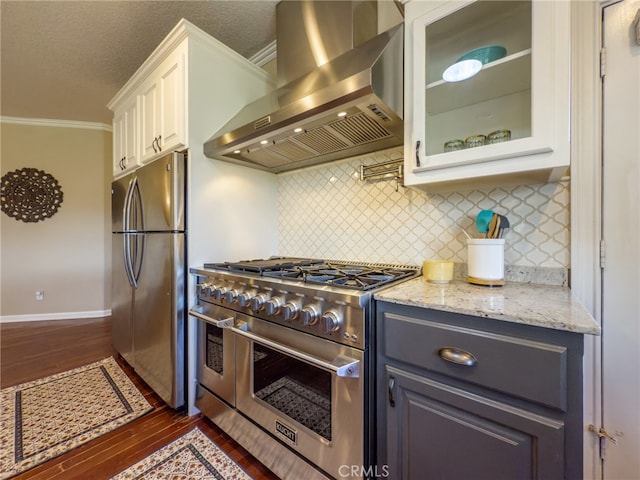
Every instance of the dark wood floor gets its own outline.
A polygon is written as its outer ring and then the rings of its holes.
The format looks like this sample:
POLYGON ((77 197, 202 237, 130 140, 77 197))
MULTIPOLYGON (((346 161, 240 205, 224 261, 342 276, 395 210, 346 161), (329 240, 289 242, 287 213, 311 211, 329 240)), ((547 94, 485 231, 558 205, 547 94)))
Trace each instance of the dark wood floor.
POLYGON ((111 324, 108 318, 0 324, 0 386, 4 388, 75 368, 113 355, 153 407, 153 411, 119 428, 69 452, 14 477, 16 479, 65 480, 96 480, 107 479, 118 473, 189 431, 196 426, 257 480, 277 480, 278 478, 205 417, 198 415, 189 417, 168 407, 133 371, 118 355, 111 346, 111 324))

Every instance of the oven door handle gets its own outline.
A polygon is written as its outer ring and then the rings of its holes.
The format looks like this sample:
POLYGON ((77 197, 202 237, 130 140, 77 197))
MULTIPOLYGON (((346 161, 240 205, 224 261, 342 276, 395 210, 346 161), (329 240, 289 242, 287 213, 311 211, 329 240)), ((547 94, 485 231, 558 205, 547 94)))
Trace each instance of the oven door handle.
POLYGON ((332 363, 328 362, 323 359, 298 351, 287 346, 260 336, 246 330, 249 326, 245 324, 238 328, 235 327, 231 330, 238 335, 268 347, 279 352, 304 361, 310 364, 333 372, 339 377, 359 378, 360 374, 360 360, 341 356, 336 357, 332 363))
POLYGON ((234 317, 230 317, 217 320, 207 316, 202 313, 203 307, 201 306, 194 306, 189 311, 189 315, 198 318, 219 328, 229 328, 233 327, 234 323, 234 317))

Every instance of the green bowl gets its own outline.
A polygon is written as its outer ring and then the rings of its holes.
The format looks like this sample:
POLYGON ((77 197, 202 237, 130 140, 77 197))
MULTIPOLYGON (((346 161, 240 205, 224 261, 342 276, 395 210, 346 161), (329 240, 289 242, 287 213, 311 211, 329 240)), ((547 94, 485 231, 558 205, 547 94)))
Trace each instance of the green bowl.
POLYGON ((474 59, 478 60, 485 64, 492 62, 501 58, 505 57, 507 52, 506 48, 498 45, 491 45, 478 48, 471 51, 460 57, 457 62, 474 59))

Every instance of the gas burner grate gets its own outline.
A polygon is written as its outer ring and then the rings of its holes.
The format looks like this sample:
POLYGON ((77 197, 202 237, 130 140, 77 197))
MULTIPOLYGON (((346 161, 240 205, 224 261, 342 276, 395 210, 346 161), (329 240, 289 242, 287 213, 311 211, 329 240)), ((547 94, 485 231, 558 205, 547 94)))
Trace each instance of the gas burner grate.
POLYGON ((293 280, 298 279, 304 279, 305 272, 303 268, 294 267, 281 270, 268 270, 262 272, 262 276, 268 277, 281 278, 293 280))
POLYGON ((204 264, 205 268, 221 269, 236 273, 250 274, 271 278, 275 278, 312 284, 331 286, 354 290, 366 291, 386 285, 390 283, 416 276, 420 273, 420 267, 367 263, 359 263, 291 257, 272 257, 268 259, 250 260, 235 262, 213 263, 204 264))
POLYGON ((394 267, 386 268, 376 268, 370 265, 337 264, 332 262, 327 262, 326 264, 318 267, 310 267, 305 276, 304 280, 308 283, 321 284, 360 290, 367 290, 380 287, 391 282, 417 275, 420 269, 414 268, 398 268, 394 267))
POLYGON ((263 259, 247 260, 235 262, 209 263, 204 264, 205 268, 221 269, 238 272, 242 272, 262 274, 269 272, 293 271, 296 267, 319 265, 325 263, 321 260, 309 259, 305 258, 285 257, 272 257, 268 259, 263 259))

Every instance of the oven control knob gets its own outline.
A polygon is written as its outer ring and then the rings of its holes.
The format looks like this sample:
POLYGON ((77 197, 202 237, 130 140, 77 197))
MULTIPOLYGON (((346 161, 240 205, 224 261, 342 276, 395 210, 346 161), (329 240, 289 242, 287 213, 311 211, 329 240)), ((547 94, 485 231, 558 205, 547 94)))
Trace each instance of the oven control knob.
POLYGON ((250 301, 252 298, 252 296, 250 292, 242 292, 238 294, 237 298, 237 302, 240 307, 245 307, 249 306, 250 301))
POLYGON ((228 287, 222 286, 216 286, 213 290, 213 297, 217 300, 221 300, 228 290, 228 287))
POLYGON ((283 306, 283 302, 281 298, 277 297, 273 297, 265 302, 265 310, 267 315, 275 315, 279 314, 283 306))
POLYGON ((339 330, 342 325, 342 319, 340 315, 336 312, 332 310, 328 310, 322 315, 321 320, 321 326, 325 333, 331 333, 339 330))
POLYGON ((238 297, 238 290, 234 289, 230 289, 224 294, 224 298, 225 302, 230 303, 230 304, 235 302, 238 297))
POLYGON ((316 306, 312 305, 308 305, 303 307, 301 311, 301 318, 303 326, 310 326, 315 325, 318 321, 319 316, 319 312, 316 306))
POLYGON ((198 295, 201 295, 206 296, 207 294, 207 290, 210 286, 211 285, 205 282, 196 285, 198 295))
POLYGON ((202 294, 205 296, 210 297, 213 295, 213 290, 217 287, 213 284, 211 283, 207 283, 203 285, 203 290, 202 294))
POLYGON ((283 317, 285 321, 290 321, 294 320, 298 317, 299 313, 299 307, 294 301, 290 301, 285 303, 286 304, 282 307, 283 313, 283 317))
POLYGON ((250 309, 254 312, 259 312, 263 308, 266 301, 267 301, 268 297, 266 294, 258 294, 250 300, 250 309))

